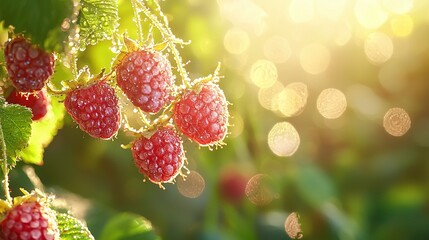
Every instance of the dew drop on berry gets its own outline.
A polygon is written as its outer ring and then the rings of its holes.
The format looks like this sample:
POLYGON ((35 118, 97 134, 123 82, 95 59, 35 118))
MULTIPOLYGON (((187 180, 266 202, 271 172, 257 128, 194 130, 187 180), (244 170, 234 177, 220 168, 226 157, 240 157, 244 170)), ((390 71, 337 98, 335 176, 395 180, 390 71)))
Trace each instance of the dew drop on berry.
POLYGON ((215 123, 213 123, 210 127, 210 129, 211 133, 216 134, 219 132, 220 128, 219 124, 215 123))
POLYGON ((219 114, 215 111, 212 111, 209 117, 209 121, 213 122, 218 120, 218 118, 219 114))
POLYGON ((80 118, 84 121, 88 120, 90 117, 90 115, 86 113, 82 113, 81 115, 80 113, 80 118))
POLYGON ((181 104, 180 107, 180 113, 185 114, 189 113, 189 111, 190 107, 186 104, 181 104))
POLYGON ((41 68, 40 68, 36 70, 34 75, 35 75, 36 78, 42 78, 44 76, 44 72, 46 72, 41 68))
POLYGON ((113 113, 113 109, 110 107, 106 107, 105 111, 105 115, 108 116, 112 115, 113 113))
POLYGON ((153 146, 152 142, 148 141, 144 144, 144 148, 147 150, 149 150, 153 148, 153 146))
POLYGON ((34 48, 30 48, 29 50, 29 54, 30 58, 33 58, 34 59, 38 57, 39 53, 39 52, 38 50, 34 48))
POLYGON ((132 72, 134 70, 134 66, 132 62, 130 62, 128 63, 126 68, 128 72, 132 72))
POLYGON ((134 60, 134 64, 137 66, 141 66, 143 63, 143 61, 141 57, 138 57, 134 60))
MULTIPOLYGON (((139 76, 142 76, 144 74, 144 70, 143 69, 139 69, 137 72, 138 77, 139 76)), ((125 82, 125 79, 124 80, 125 82)))
POLYGON ((21 222, 25 223, 29 223, 31 220, 32 219, 30 214, 28 213, 22 213, 20 219, 21 222))
POLYGON ((165 150, 162 148, 157 148, 156 150, 156 154, 158 157, 162 157, 165 153, 165 150))
POLYGON ((40 239, 41 235, 42 235, 40 230, 36 229, 35 229, 30 232, 32 239, 40 239))
POLYGON ((167 152, 172 153, 174 152, 174 147, 170 144, 169 143, 166 147, 167 152))
POLYGON ((92 113, 94 111, 94 107, 92 105, 88 105, 85 107, 85 111, 88 113, 92 113))
POLYGON ((21 223, 19 222, 17 222, 15 223, 13 228, 17 231, 23 230, 22 229, 23 227, 21 223))
POLYGON ((15 226, 15 220, 13 220, 14 217, 13 216, 11 217, 12 219, 6 223, 6 228, 11 229, 15 226))
POLYGON ((152 90, 151 89, 150 85, 148 84, 144 84, 142 87, 142 93, 145 94, 150 94, 152 90))
POLYGON ((33 204, 29 205, 31 204, 28 204, 22 207, 22 211, 26 213, 31 213, 32 208, 33 204))
POLYGON ((20 236, 19 240, 20 239, 29 239, 29 235, 30 235, 28 232, 24 231, 19 234, 20 236))
POLYGON ((27 54, 25 49, 21 47, 19 47, 16 52, 15 55, 15 59, 19 61, 22 61, 26 59, 27 58, 27 54))
POLYGON ((39 221, 31 221, 30 223, 30 227, 33 228, 39 228, 39 221))
POLYGON ((32 213, 32 217, 35 221, 36 220, 40 219, 41 215, 39 214, 41 213, 35 212, 32 213))
POLYGON ((173 174, 174 169, 171 165, 167 165, 166 167, 165 165, 163 172, 165 175, 169 175, 169 176, 173 174))

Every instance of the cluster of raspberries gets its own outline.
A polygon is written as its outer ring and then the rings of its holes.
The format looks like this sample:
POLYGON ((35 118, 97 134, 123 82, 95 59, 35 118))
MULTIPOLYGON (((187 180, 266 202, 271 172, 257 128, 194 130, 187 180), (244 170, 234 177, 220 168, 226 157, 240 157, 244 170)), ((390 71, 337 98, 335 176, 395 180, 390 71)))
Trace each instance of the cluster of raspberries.
MULTIPOLYGON (((175 80, 170 62, 161 52, 151 49, 138 49, 127 52, 114 67, 116 75, 116 81, 109 81, 103 78, 73 87, 67 91, 64 103, 66 110, 81 129, 94 138, 105 139, 110 139, 116 135, 121 125, 121 110, 116 91, 122 91, 133 105, 148 114, 157 114, 169 108, 173 121, 168 121, 163 125, 159 126, 150 134, 142 134, 133 141, 131 149, 134 161, 139 171, 148 177, 150 181, 160 184, 173 181, 180 171, 185 161, 185 156, 181 136, 182 134, 203 147, 221 144, 227 133, 228 121, 228 105, 224 93, 214 81, 202 81, 194 84, 190 87, 183 89, 175 85, 175 80)), ((14 89, 7 98, 7 102, 23 105, 31 109, 33 114, 33 120, 38 120, 43 118, 49 110, 49 99, 45 92, 44 87, 55 69, 55 59, 53 53, 48 53, 33 45, 25 38, 19 36, 7 41, 4 46, 4 51, 7 71, 14 89)))

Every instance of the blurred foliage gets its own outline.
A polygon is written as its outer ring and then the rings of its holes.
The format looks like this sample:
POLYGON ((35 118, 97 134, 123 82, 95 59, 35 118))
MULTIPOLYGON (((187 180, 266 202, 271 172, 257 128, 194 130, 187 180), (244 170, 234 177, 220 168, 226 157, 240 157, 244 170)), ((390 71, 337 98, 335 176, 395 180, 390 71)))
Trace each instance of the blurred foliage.
MULTIPOLYGON (((32 116, 31 111, 24 107, 16 104, 10 104, 6 103, 4 98, 1 95, 0 100, 0 133, 1 145, 0 149, 1 153, 1 159, 8 161, 9 165, 14 166, 19 152, 25 148, 30 137, 31 131, 31 118, 32 116)), ((2 164, 2 171, 7 171, 4 166, 8 166, 2 164)))
MULTIPOLYGON (((390 239, 426 239, 429 235, 429 121, 429 108, 425 105, 429 100, 429 41, 429 3, 424 0, 410 0, 412 8, 402 13, 390 11, 389 1, 368 1, 379 3, 386 15, 384 22, 376 28, 370 29, 363 27, 356 16, 356 1, 332 1, 345 4, 338 20, 334 15, 323 15, 322 10, 333 6, 330 1, 308 0, 310 7, 299 13, 289 11, 292 0, 227 0, 209 1, 199 0, 177 1, 168 0, 160 2, 175 35, 193 43, 179 50, 193 79, 211 73, 219 60, 223 63, 221 86, 229 101, 233 125, 226 146, 214 151, 204 148, 200 149, 188 140, 184 140, 190 169, 197 171, 205 178, 206 187, 200 198, 190 199, 181 196, 175 185, 165 185, 166 191, 149 182, 145 182, 134 165, 130 151, 120 148, 120 144, 128 143, 131 139, 121 132, 114 141, 96 141, 78 129, 69 116, 65 118, 65 125, 45 151, 44 166, 35 167, 43 183, 55 192, 68 191, 90 200, 90 207, 82 216, 96 239, 130 239, 155 238, 144 228, 128 231, 126 227, 135 216, 137 222, 147 223, 138 216, 146 217, 162 239, 288 239, 283 225, 289 212, 298 212, 305 239, 390 239), (283 85, 297 81, 306 83, 308 87, 308 100, 306 108, 299 116, 286 118, 277 112, 264 109, 257 98, 259 88, 252 83, 249 73, 253 63, 268 56, 264 48, 266 41, 275 35, 289 40, 290 55, 285 61, 276 63, 278 79, 283 85), (262 173, 269 175, 275 183, 276 195, 271 203, 265 206, 255 206, 246 199, 237 203, 228 202, 219 195, 219 179, 223 172, 232 169, 247 176, 262 173), (287 120, 299 131, 301 141, 297 152, 291 157, 279 157, 273 154, 267 144, 267 135, 274 123, 287 120), (347 97, 348 108, 340 118, 332 120, 325 119, 317 112, 316 103, 318 94, 327 87, 341 89, 347 97), (365 38, 374 31, 387 34, 394 45, 393 56, 383 64, 372 64, 365 52, 365 38), (329 52, 330 60, 327 69, 319 74, 308 74, 300 61, 300 51, 311 43, 323 44, 329 52), (411 129, 402 137, 393 137, 383 130, 383 114, 391 107, 405 107, 412 120, 411 129), (224 35, 231 29, 239 29, 247 35, 249 46, 239 55, 227 51, 224 35), (412 31, 406 36, 397 35, 393 19, 406 15, 412 19, 412 31), (350 33, 347 41, 333 41, 341 31, 343 22, 350 33), (314 14, 313 19, 300 21, 310 13, 314 14)), ((89 65, 94 72, 110 67, 111 59, 116 55, 109 50, 110 41, 101 41, 98 45, 90 46, 80 55, 78 66, 89 65)), ((119 0, 119 30, 134 38, 138 38, 130 1, 119 0)), ((16 186, 30 185, 22 179, 23 173, 17 172, 10 176, 16 186)), ((68 72, 58 70, 55 79, 71 79, 68 72)))
POLYGON ((20 155, 23 161, 34 164, 41 165, 43 164, 43 158, 44 148, 48 146, 53 139, 57 132, 62 126, 62 121, 64 117, 65 113, 64 105, 55 97, 51 97, 50 101, 50 105, 51 109, 44 118, 40 121, 32 122, 31 135, 27 146, 20 155))
POLYGON ((60 51, 64 50, 64 44, 69 34, 68 30, 62 29, 63 21, 68 17, 71 21, 74 11, 74 1, 68 0, 39 0, 41 1, 24 0, 8 1, 4 0, 0 2, 0 22, 3 21, 6 28, 10 25, 14 26, 15 33, 23 33, 26 37, 30 37, 34 43, 39 45, 48 50, 53 51, 60 51))

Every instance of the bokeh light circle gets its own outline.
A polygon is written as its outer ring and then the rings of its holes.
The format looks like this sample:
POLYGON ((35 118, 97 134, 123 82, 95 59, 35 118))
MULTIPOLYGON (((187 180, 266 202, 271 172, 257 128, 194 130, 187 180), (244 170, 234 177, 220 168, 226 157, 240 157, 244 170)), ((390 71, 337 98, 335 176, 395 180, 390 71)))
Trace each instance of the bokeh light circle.
POLYGON ((264 44, 264 54, 267 59, 275 63, 283 63, 289 59, 291 55, 291 47, 287 39, 279 36, 273 36, 266 40, 264 44))
POLYGON ((344 12, 347 2, 347 0, 315 0, 316 7, 318 14, 328 19, 335 21, 340 19, 344 12))
POLYGON ((414 24, 413 19, 408 15, 401 15, 391 19, 390 24, 393 34, 399 37, 406 37, 411 34, 412 30, 413 32, 414 24))
POLYGON ((289 117, 296 116, 300 114, 304 109, 306 105, 308 96, 308 92, 307 85, 303 83, 299 82, 295 82, 287 85, 279 94, 277 99, 278 103, 278 107, 280 111, 284 116, 289 117))
POLYGON ((247 183, 245 189, 245 193, 249 201, 255 205, 260 206, 267 205, 273 201, 274 197, 274 192, 272 188, 271 187, 271 179, 268 175, 262 174, 255 174, 247 183))
POLYGON ((226 50, 230 53, 235 54, 241 54, 243 53, 249 48, 250 44, 250 39, 246 31, 243 30, 238 28, 232 28, 227 31, 224 37, 224 46, 226 50))
POLYGON ((313 0, 292 0, 289 6, 289 10, 288 12, 289 16, 293 22, 298 23, 308 22, 312 20, 314 17, 314 12, 315 12, 313 0))
POLYGON ((343 92, 337 89, 333 88, 327 88, 329 89, 324 89, 319 95, 317 101, 317 108, 320 114, 324 117, 328 119, 335 119, 339 117, 343 114, 347 107, 347 101, 345 96, 343 92))
POLYGON ((369 61, 374 64, 380 64, 384 63, 390 59, 393 54, 394 48, 391 38, 385 34, 381 32, 376 32, 371 34, 366 38, 364 47, 365 53, 369 61))
POLYGON ((201 195, 205 188, 205 181, 204 179, 198 172, 191 170, 189 174, 187 175, 185 179, 179 176, 176 181, 177 187, 178 190, 180 194, 188 198, 197 198, 201 195))
POLYGON ((383 126, 386 132, 387 132, 391 135, 397 137, 402 136, 410 129, 411 125, 411 119, 407 112, 404 109, 400 108, 390 108, 386 113, 383 120, 383 126))
POLYGON ((384 9, 380 1, 376 0, 357 0, 356 4, 354 9, 355 15, 360 25, 368 29, 377 29, 385 23, 388 18, 388 13, 384 9))
POLYGON ((278 109, 278 103, 279 102, 275 101, 277 95, 281 92, 284 87, 282 83, 276 80, 275 84, 268 88, 260 88, 258 92, 258 98, 259 102, 263 108, 273 111, 277 111, 278 109))
POLYGON ((314 74, 314 75, 319 74, 325 71, 329 65, 330 61, 330 53, 327 47, 317 43, 313 43, 306 46, 302 49, 300 55, 299 54, 300 63, 302 67, 307 73, 314 74))
POLYGON ((304 236, 303 235, 301 228, 301 224, 299 222, 299 214, 295 212, 291 212, 293 213, 289 214, 284 223, 285 230, 288 236, 292 239, 300 239, 304 236))
POLYGON ((250 77, 253 83, 257 86, 261 88, 266 88, 270 87, 277 81, 278 77, 277 68, 273 62, 267 60, 261 59, 262 60, 258 60, 252 65, 250 73, 250 77))
POLYGON ((412 0, 383 0, 383 7, 389 11, 390 12, 396 14, 404 14, 408 12, 412 9, 414 5, 414 1, 412 0))
POLYGON ((300 144, 300 138, 298 133, 294 126, 287 122, 279 122, 274 125, 270 131, 268 135, 268 143, 269 147, 273 153, 277 155, 286 157, 291 156, 296 152, 300 144))
POLYGON ((347 22, 342 22, 344 23, 340 23, 337 27, 336 26, 337 32, 335 36, 334 41, 338 46, 343 46, 349 42, 352 36, 352 29, 349 23, 347 22))

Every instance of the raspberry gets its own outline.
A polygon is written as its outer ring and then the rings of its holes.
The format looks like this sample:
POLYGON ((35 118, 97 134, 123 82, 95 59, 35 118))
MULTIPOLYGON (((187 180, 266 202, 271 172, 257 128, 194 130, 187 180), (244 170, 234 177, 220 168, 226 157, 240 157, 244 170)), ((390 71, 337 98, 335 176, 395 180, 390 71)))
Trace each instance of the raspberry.
POLYGON ((49 101, 44 91, 38 91, 31 94, 25 94, 21 93, 14 89, 11 93, 7 98, 6 100, 8 103, 21 105, 31 109, 33 116, 32 115, 32 120, 38 120, 44 117, 46 114, 48 110, 49 101))
POLYGON ((141 173, 147 176, 149 180, 155 183, 171 182, 178 174, 184 163, 185 157, 181 139, 171 126, 167 126, 156 131, 149 139, 143 136, 134 141, 131 148, 133 157, 136 165, 141 173))
POLYGON ((186 91, 180 100, 176 104, 174 107, 174 120, 179 130, 190 139, 193 140, 203 146, 216 144, 222 141, 227 134, 228 116, 227 102, 223 91, 216 85, 212 83, 208 83, 203 85, 201 91, 197 92, 190 90, 186 91))
POLYGON ((59 231, 54 212, 50 208, 43 206, 38 201, 28 201, 20 204, 9 210, 4 218, 1 222, 1 239, 8 240, 25 240, 29 239, 50 240, 59 239, 59 231))
POLYGON ((7 70, 12 83, 18 91, 27 92, 37 91, 42 89, 48 79, 53 73, 55 62, 53 53, 47 53, 38 47, 34 46, 23 37, 17 37, 6 42, 4 51, 7 70))
POLYGON ((117 82, 118 85, 133 104, 148 113, 156 113, 160 111, 160 109, 170 102, 173 82, 173 80, 170 63, 160 52, 150 52, 145 50, 141 50, 128 53, 116 68, 117 82))
POLYGON ((104 81, 101 81, 94 84, 81 88, 75 89, 67 94, 64 104, 67 111, 82 130, 86 132, 93 137, 103 139, 109 139, 116 134, 119 128, 120 120, 120 112, 118 102, 118 98, 116 97, 114 89, 104 81))
POLYGON ((245 196, 245 189, 247 182, 246 178, 244 176, 237 172, 229 171, 229 172, 222 174, 219 183, 219 189, 221 197, 227 201, 234 203, 237 203, 241 201, 245 196))

